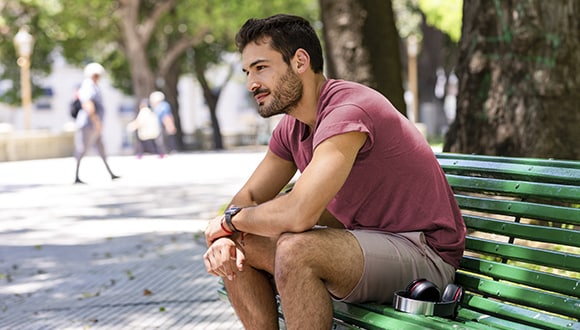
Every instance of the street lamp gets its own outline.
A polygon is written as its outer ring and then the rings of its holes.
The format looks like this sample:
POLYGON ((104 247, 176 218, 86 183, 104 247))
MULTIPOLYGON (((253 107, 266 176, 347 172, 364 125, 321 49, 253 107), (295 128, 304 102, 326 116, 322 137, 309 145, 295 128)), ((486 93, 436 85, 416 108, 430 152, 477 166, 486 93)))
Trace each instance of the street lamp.
POLYGON ((417 57, 419 50, 419 44, 417 39, 414 35, 410 35, 407 40, 408 69, 408 74, 409 88, 412 93, 413 97, 413 107, 412 112, 413 118, 413 122, 417 124, 419 117, 419 109, 418 84, 417 61, 417 57))
POLYGON ((14 44, 19 57, 17 63, 21 70, 21 90, 22 106, 25 117, 25 129, 29 131, 31 124, 31 93, 30 70, 30 58, 32 54, 35 38, 27 31, 29 30, 25 27, 20 29, 14 38, 14 44))

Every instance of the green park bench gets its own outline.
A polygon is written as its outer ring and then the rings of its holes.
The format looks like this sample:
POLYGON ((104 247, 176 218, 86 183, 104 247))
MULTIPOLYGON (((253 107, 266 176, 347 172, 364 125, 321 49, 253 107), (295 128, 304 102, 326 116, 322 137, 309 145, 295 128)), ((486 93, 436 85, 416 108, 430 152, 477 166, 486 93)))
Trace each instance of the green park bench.
MULTIPOLYGON (((580 162, 542 159, 485 156, 438 153, 437 157, 455 194, 467 227, 466 251, 456 274, 455 283, 465 289, 455 319, 411 314, 397 311, 390 305, 334 302, 334 329, 580 329, 580 199, 580 162)), ((221 297, 227 300, 227 294, 223 288, 219 290, 221 297)), ((280 311, 281 325, 284 317, 280 311)))

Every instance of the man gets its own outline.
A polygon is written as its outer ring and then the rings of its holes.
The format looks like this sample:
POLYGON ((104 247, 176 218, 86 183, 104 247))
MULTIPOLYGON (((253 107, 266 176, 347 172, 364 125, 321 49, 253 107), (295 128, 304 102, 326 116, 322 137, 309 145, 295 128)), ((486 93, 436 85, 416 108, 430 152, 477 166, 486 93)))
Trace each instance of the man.
POLYGON ((162 154, 173 151, 175 148, 175 139, 176 129, 170 105, 165 99, 165 95, 160 91, 155 91, 150 94, 149 100, 153 110, 158 117, 162 132, 159 137, 157 143, 162 146, 162 154))
POLYGON ((465 228, 452 192, 432 151, 419 131, 380 94, 359 84, 324 78, 321 44, 310 24, 301 17, 278 15, 264 19, 252 19, 246 22, 236 37, 236 43, 242 54, 243 71, 247 74, 247 87, 253 93, 263 117, 285 114, 274 131, 265 157, 246 183, 234 197, 226 214, 210 221, 205 233, 209 248, 203 259, 209 273, 223 277, 232 305, 246 328, 273 329, 278 327, 275 294, 279 294, 288 329, 330 329, 332 321, 332 299, 354 302, 392 302, 394 291, 402 289, 415 278, 426 278, 442 287, 451 282, 463 252, 465 228), (298 169, 302 173, 288 194, 278 195, 298 169), (272 288, 271 275, 275 284, 272 288))
POLYGON ((104 73, 104 68, 98 63, 90 63, 85 67, 84 72, 85 77, 78 91, 78 96, 83 108, 80 110, 76 119, 76 123, 77 129, 75 137, 75 154, 76 162, 75 183, 85 183, 79 178, 79 173, 81 161, 90 147, 94 145, 103 161, 108 172, 112 180, 120 178, 113 173, 106 159, 106 155, 102 139, 102 125, 104 114, 104 109, 101 91, 98 85, 100 78, 104 73))

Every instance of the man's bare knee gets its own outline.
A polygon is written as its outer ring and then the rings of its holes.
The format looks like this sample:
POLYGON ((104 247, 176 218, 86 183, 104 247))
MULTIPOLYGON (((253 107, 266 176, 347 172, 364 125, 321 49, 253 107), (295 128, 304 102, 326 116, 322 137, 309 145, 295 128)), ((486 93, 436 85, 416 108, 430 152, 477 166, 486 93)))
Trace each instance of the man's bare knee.
POLYGON ((280 260, 281 261, 295 262, 303 258, 307 253, 308 249, 312 247, 308 240, 306 233, 284 233, 278 238, 276 248, 276 261, 280 260))
POLYGON ((276 282, 282 283, 286 280, 288 275, 296 275, 297 273, 309 268, 307 255, 309 250, 312 246, 308 243, 308 239, 306 233, 285 233, 280 236, 277 242, 275 261, 275 274, 276 282))

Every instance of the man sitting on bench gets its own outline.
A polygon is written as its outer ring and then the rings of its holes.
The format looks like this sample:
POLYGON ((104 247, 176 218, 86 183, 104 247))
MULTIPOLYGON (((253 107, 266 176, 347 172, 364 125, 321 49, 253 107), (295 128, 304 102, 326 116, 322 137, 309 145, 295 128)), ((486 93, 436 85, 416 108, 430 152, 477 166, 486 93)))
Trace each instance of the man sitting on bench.
POLYGON ((357 83, 324 78, 321 43, 310 24, 302 18, 288 15, 276 15, 268 18, 247 20, 236 36, 249 91, 253 93, 263 117, 284 114, 274 131, 266 155, 247 182, 233 198, 225 214, 210 221, 205 233, 209 248, 203 258, 208 273, 223 277, 229 298, 244 326, 249 329, 276 329, 278 325, 275 295, 279 293, 287 329, 330 329, 332 321, 332 299, 354 302, 392 303, 394 291, 401 290, 414 279, 425 278, 442 287, 452 282, 464 249, 465 226, 451 190, 433 152, 421 133, 378 92, 357 83), (299 170, 301 174, 292 190, 283 196, 278 194, 299 170))

